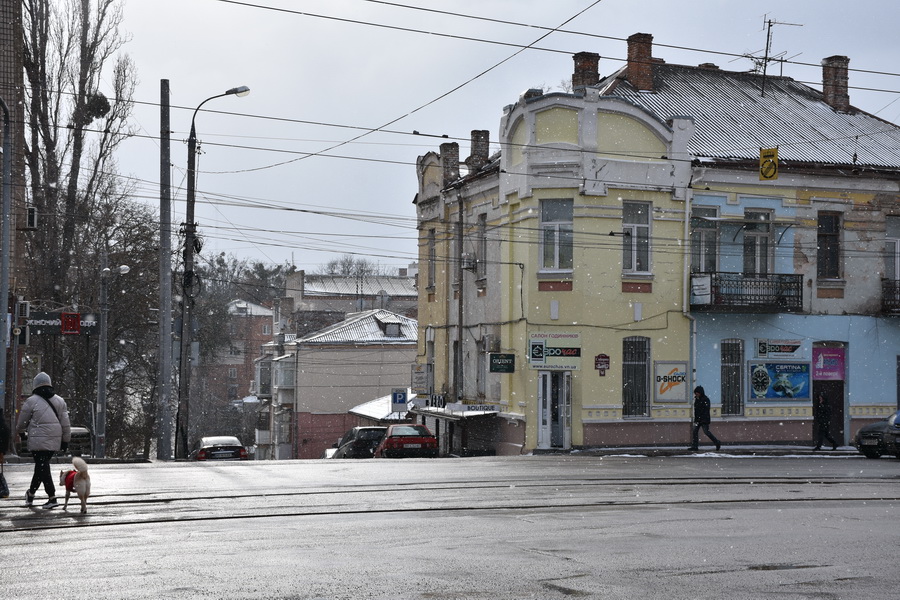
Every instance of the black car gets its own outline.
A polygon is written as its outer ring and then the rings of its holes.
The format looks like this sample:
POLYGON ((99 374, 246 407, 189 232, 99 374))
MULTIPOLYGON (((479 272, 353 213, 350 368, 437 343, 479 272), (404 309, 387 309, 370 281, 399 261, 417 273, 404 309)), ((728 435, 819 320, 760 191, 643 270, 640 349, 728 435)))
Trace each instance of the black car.
POLYGON ((246 447, 241 444, 237 437, 231 436, 209 436, 202 438, 196 442, 194 448, 189 457, 190 459, 199 461, 212 460, 247 460, 249 457, 246 447))
POLYGON ((369 426, 365 427, 355 427, 347 432, 336 445, 337 449, 331 458, 372 458, 375 449, 384 437, 387 427, 369 426))
POLYGON ((886 454, 892 454, 900 458, 900 410, 886 419, 863 427, 855 435, 855 447, 868 458, 877 458, 886 454))

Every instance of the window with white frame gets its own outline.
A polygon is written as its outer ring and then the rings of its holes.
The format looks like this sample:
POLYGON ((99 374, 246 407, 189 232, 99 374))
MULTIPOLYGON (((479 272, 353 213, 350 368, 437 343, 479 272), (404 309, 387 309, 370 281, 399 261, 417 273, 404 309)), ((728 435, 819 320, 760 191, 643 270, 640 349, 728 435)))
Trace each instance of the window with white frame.
POLYGON ((631 273, 650 273, 650 214, 652 205, 645 202, 623 201, 623 271, 631 273))
POLYGON ((900 216, 886 216, 886 222, 885 253, 885 278, 893 280, 900 280, 900 216))
POLYGON ((744 274, 751 275, 766 275, 771 271, 772 255, 772 215, 770 211, 748 210, 745 214, 743 241, 743 258, 744 274))
POLYGON ((691 273, 713 273, 717 271, 718 255, 718 228, 716 219, 718 210, 714 207, 693 206, 691 212, 691 273))
POLYGON ((546 270, 572 270, 573 266, 573 199, 547 199, 541 201, 541 246, 542 256, 541 269, 546 270))

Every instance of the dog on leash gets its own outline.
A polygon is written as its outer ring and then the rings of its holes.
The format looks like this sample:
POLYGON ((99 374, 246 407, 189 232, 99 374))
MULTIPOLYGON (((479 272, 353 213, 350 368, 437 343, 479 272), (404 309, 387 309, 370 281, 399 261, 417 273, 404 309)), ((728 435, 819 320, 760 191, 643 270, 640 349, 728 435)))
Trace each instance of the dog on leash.
POLYGON ((81 503, 81 513, 87 513, 87 500, 90 494, 91 483, 86 462, 81 457, 73 457, 72 461, 74 469, 68 470, 61 470, 59 482, 60 486, 64 486, 66 491, 63 509, 66 511, 70 496, 74 491, 81 503))

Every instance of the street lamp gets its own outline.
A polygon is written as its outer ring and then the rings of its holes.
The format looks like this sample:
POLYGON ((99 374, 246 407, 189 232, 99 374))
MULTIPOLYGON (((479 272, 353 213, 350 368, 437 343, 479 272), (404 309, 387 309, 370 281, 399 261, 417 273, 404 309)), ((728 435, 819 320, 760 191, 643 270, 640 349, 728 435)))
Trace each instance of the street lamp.
POLYGON ((190 376, 190 364, 192 340, 192 309, 194 277, 194 256, 197 224, 194 220, 195 194, 196 137, 195 120, 197 113, 205 103, 216 98, 231 95, 242 97, 250 93, 250 89, 246 85, 228 89, 225 93, 213 96, 201 102, 193 112, 188 143, 187 188, 186 215, 183 229, 185 237, 184 257, 184 271, 182 285, 182 316, 180 334, 179 402, 176 420, 176 458, 185 458, 187 454, 190 376))
MULTIPOLYGON (((107 265, 107 255, 104 249, 101 258, 100 318, 100 326, 98 356, 97 409, 97 422, 95 430, 95 458, 105 458, 106 442, 107 399, 106 397, 108 372, 107 374, 108 316, 109 309, 108 302, 108 285, 109 277, 113 271, 107 265)), ((126 265, 121 265, 115 270, 119 274, 127 274, 131 269, 126 265)))

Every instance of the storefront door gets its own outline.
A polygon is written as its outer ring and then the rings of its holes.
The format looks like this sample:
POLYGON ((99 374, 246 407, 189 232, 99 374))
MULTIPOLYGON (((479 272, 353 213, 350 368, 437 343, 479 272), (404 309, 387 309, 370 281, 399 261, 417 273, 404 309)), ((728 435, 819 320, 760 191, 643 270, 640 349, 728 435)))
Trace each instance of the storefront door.
POLYGON ((540 371, 538 396, 539 412, 538 448, 546 449, 553 448, 567 449, 571 447, 571 371, 540 371))

